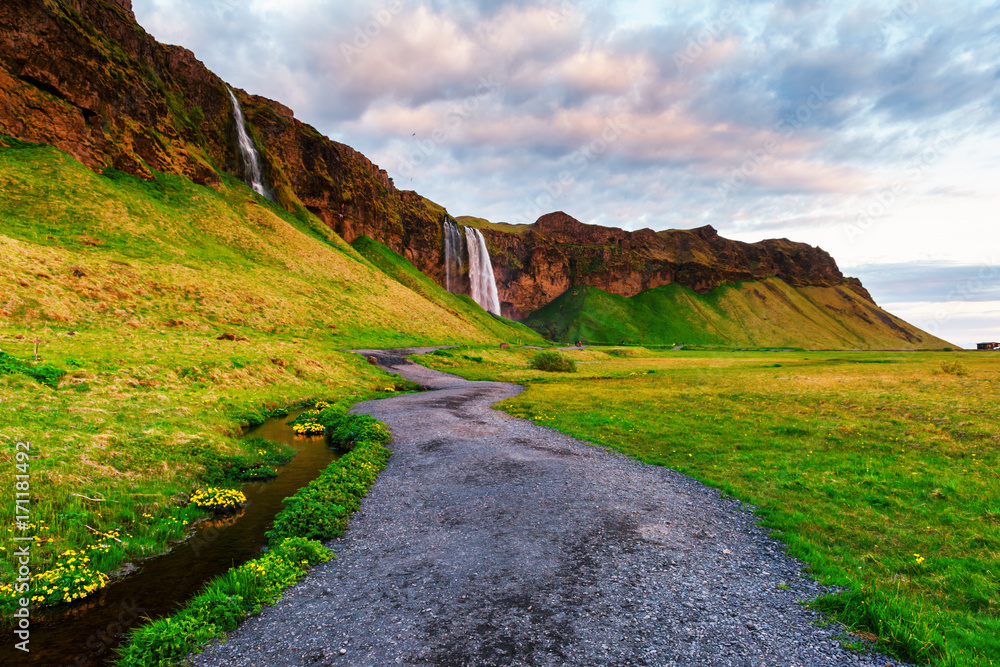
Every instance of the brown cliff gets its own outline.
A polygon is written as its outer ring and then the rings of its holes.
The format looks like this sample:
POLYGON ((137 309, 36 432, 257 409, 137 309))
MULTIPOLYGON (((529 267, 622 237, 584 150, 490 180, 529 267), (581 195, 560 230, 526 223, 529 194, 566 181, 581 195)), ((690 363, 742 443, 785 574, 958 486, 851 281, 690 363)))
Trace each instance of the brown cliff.
MULTIPOLYGON (((183 175, 200 184, 216 186, 228 175, 243 176, 238 155, 235 120, 225 83, 184 47, 160 45, 136 23, 129 0, 5 0, 0 6, 0 132, 20 139, 53 144, 97 171, 112 168, 151 179, 156 172, 183 175)), ((582 224, 563 213, 552 213, 516 233, 480 224, 492 254, 504 315, 520 319, 576 285, 587 284, 624 296, 674 281, 703 292, 723 283, 779 276, 791 285, 841 285, 868 297, 858 281, 844 278, 830 256, 821 250, 782 239, 749 244, 723 239, 710 227, 687 231, 626 231, 582 224)), ((266 177, 278 203, 289 211, 309 210, 349 242, 364 234, 388 245, 442 285, 444 281, 442 226, 447 211, 413 192, 398 191, 386 172, 349 146, 329 140, 276 101, 234 90, 261 156, 266 177)))
POLYGON ((711 226, 690 230, 653 231, 646 228, 632 232, 582 223, 561 211, 544 216, 514 233, 499 230, 490 225, 479 225, 491 250, 504 314, 519 319, 550 302, 575 285, 591 285, 607 292, 629 297, 647 289, 673 283, 682 284, 697 292, 705 293, 722 284, 778 277, 793 286, 844 286, 870 300, 870 296, 857 280, 843 277, 831 255, 818 248, 784 239, 747 243, 722 238, 711 226))
MULTIPOLYGON (((237 149, 235 121, 225 82, 205 67, 188 49, 160 44, 136 24, 129 0, 6 0, 0 7, 0 132, 24 140, 53 144, 95 170, 111 168, 152 179, 155 172, 183 175, 200 184, 217 185, 225 174, 243 175, 237 149)), ((332 141, 294 117, 292 111, 276 101, 234 90, 263 159, 264 171, 278 203, 290 211, 306 207, 349 241, 364 233, 382 241, 434 275, 434 268, 440 266, 440 226, 445 212, 414 193, 398 192, 386 172, 349 146, 332 141)))

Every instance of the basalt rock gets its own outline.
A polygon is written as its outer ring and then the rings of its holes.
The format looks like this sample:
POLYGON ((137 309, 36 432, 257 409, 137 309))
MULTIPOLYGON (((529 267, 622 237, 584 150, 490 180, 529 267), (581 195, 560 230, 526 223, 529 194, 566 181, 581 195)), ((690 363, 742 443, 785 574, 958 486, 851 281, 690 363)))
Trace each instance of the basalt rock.
MULTIPOLYGON (((235 122, 225 83, 185 48, 159 44, 136 23, 129 0, 5 0, 0 6, 0 132, 18 139, 52 144, 99 172, 112 168, 151 180, 158 173, 186 176, 198 184, 218 185, 225 173, 243 177, 238 151, 235 122)), ((388 174, 352 148, 330 140, 294 117, 292 110, 277 102, 234 89, 263 161, 264 172, 279 204, 292 213, 307 208, 349 241, 364 233, 380 240, 421 266, 438 267, 440 224, 445 212, 413 192, 398 192, 388 174)))
POLYGON ((682 284, 699 293, 705 293, 722 284, 778 277, 793 286, 843 286, 871 301, 870 296, 857 279, 845 278, 830 255, 819 248, 783 239, 746 243, 723 238, 710 226, 689 230, 654 231, 643 229, 632 232, 582 223, 562 211, 545 215, 518 233, 508 233, 485 227, 481 229, 491 250, 504 314, 516 318, 521 318, 550 302, 575 285, 590 285, 615 294, 632 296, 644 290, 672 283, 682 284))

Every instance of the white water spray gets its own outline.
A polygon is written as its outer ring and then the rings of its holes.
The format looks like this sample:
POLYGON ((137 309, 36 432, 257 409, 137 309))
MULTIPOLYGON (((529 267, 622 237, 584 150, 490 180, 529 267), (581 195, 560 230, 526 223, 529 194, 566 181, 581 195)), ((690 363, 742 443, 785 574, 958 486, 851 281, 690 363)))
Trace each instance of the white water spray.
POLYGON ((259 155, 246 129, 246 123, 242 113, 240 105, 232 90, 226 87, 231 100, 236 123, 239 152, 245 167, 247 183, 257 193, 273 201, 273 197, 264 184, 259 155))
POLYGON ((462 258, 462 253, 463 241, 457 224, 450 218, 446 217, 443 226, 446 278, 446 289, 452 292, 452 284, 453 278, 458 278, 464 270, 464 264, 462 258))
POLYGON ((476 228, 466 227, 465 231, 469 260, 469 275, 471 286, 471 298, 486 310, 496 315, 500 315, 500 307, 495 278, 490 258, 483 235, 476 228))

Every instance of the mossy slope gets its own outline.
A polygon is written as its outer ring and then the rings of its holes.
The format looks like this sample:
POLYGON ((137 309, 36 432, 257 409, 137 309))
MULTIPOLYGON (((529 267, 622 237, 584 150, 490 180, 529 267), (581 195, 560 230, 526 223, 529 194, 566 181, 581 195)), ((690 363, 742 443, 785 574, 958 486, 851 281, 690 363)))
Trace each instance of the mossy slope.
POLYGON ((677 283, 646 290, 632 297, 623 297, 588 286, 577 286, 529 316, 525 324, 560 342, 579 341, 608 344, 630 343, 668 345, 683 344, 744 347, 803 347, 812 349, 869 348, 901 348, 940 349, 951 345, 891 315, 861 296, 841 287, 791 287, 779 278, 720 286, 705 294, 699 294, 677 283))
POLYGON ((523 324, 493 316, 479 306, 469 296, 453 294, 442 288, 430 278, 419 270, 404 257, 383 244, 366 236, 361 236, 352 242, 352 247, 379 269, 422 297, 475 326, 498 337, 521 340, 523 342, 540 342, 540 335, 523 324))

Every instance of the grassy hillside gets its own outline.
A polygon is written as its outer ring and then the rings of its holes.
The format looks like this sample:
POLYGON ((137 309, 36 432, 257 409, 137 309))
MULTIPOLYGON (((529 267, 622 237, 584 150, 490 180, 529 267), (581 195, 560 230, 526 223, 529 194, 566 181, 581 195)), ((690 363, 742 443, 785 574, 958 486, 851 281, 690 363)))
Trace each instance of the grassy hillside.
POLYGON ((580 340, 605 344, 637 343, 666 345, 685 344, 733 347, 804 347, 812 349, 847 348, 916 348, 939 349, 951 345, 891 315, 854 293, 836 287, 815 287, 793 288, 777 277, 761 281, 721 286, 706 294, 699 294, 681 285, 672 284, 644 291, 632 297, 622 297, 588 286, 577 286, 529 316, 525 323, 556 341, 567 342, 580 340))
POLYGON ((471 216, 460 216, 454 219, 461 225, 481 229, 489 229, 500 232, 514 234, 519 236, 524 234, 532 225, 526 224, 519 224, 500 222, 492 222, 483 218, 471 216))
MULTIPOLYGON (((64 549, 81 550, 100 539, 95 532, 118 531, 119 540, 94 557, 97 568, 107 573, 124 560, 161 550, 168 539, 178 538, 194 515, 177 501, 205 482, 205 474, 235 456, 258 457, 233 438, 242 426, 308 400, 382 395, 396 387, 390 378, 345 349, 419 344, 488 343, 527 337, 522 327, 484 316, 478 306, 437 294, 425 284, 416 291, 382 272, 308 213, 291 216, 233 180, 213 190, 170 175, 146 181, 111 170, 99 175, 52 147, 2 139, 0 149, 0 404, 0 483, 15 488, 15 443, 30 441, 31 528, 38 541, 32 552, 33 571, 45 570, 64 549)), ((11 582, 16 562, 10 557, 0 561, 0 581, 11 582)), ((0 521, 11 526, 14 507, 5 504, 0 521)))
POLYGON ((501 338, 519 340, 523 343, 537 343, 541 341, 539 334, 522 324, 493 316, 479 306, 469 296, 453 294, 443 289, 430 278, 415 267, 403 256, 384 245, 366 236, 360 236, 351 243, 353 248, 380 270, 430 302, 443 308, 457 317, 466 320, 483 331, 501 338))

